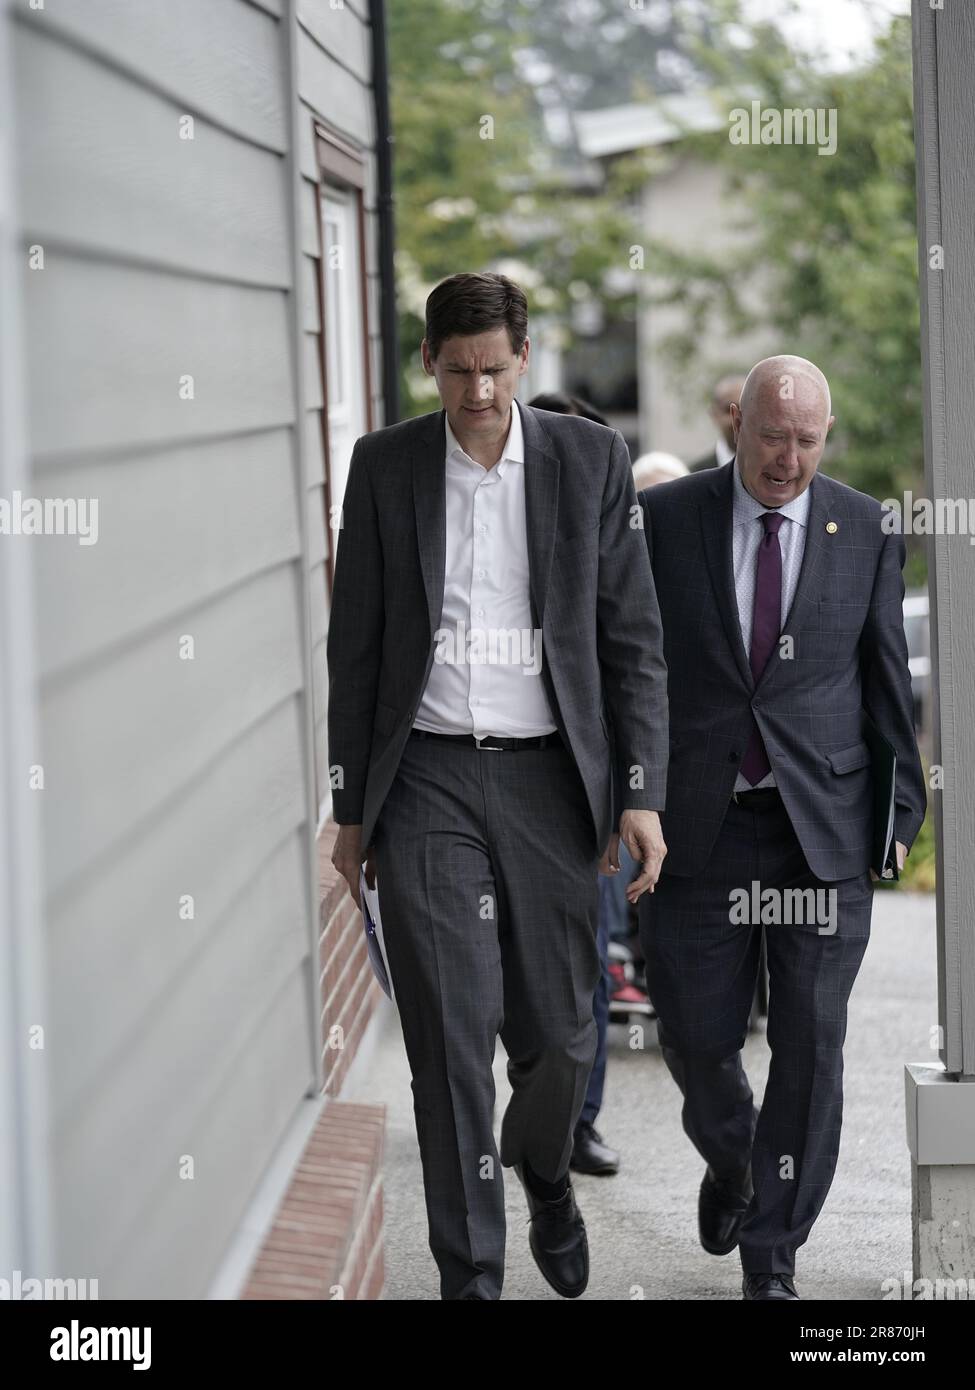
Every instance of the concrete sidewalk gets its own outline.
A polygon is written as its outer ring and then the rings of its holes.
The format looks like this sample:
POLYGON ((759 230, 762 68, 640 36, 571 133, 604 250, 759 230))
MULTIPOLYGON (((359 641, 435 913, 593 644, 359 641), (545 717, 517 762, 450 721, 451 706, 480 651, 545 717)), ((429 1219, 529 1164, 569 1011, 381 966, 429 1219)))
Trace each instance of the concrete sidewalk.
MULTIPOLYGON (((881 891, 876 896, 870 945, 852 996, 845 1059, 845 1104, 843 1138, 837 1173, 822 1215, 798 1257, 797 1286, 804 1299, 880 1299, 883 1280, 902 1276, 911 1267, 910 1160, 905 1141, 903 1065, 907 1061, 937 1060, 929 1042, 937 1021, 934 896, 881 891)), ((696 1204, 703 1164, 680 1128, 680 1096, 661 1058, 654 1023, 649 1023, 644 1050, 631 1050, 627 1028, 612 1024, 605 1105, 597 1123, 606 1141, 623 1152, 621 1172, 610 1179, 573 1176, 577 1198, 587 1224, 592 1259, 588 1299, 740 1299, 740 1266, 736 1252, 722 1259, 707 1255, 697 1242, 696 1204)), ((379 1023, 381 1031, 365 1075, 356 1076, 342 1099, 382 1102, 388 1107, 384 1155, 386 1299, 439 1299, 437 1271, 429 1250, 421 1171, 413 1118, 410 1076, 396 1010, 388 1005, 379 1023)), ((505 1299, 558 1299, 535 1267, 527 1246, 527 1213, 517 1180, 505 1169, 508 1223, 505 1299)), ((763 1034, 754 1034, 745 1045, 745 1065, 757 1099, 762 1098, 769 1052, 763 1034)), ((499 1123, 509 1092, 499 1040, 496 1066, 499 1123)))

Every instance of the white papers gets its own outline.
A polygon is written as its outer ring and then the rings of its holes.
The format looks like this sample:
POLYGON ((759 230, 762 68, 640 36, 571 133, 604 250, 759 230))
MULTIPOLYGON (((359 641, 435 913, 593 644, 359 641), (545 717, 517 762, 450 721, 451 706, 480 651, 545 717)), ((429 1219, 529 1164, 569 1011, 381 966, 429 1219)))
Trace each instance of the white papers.
POLYGON ((363 866, 360 866, 359 886, 360 890, 360 899, 375 929, 375 936, 389 988, 389 997, 395 1001, 395 994, 385 946, 379 903, 378 888, 370 889, 367 885, 363 866))

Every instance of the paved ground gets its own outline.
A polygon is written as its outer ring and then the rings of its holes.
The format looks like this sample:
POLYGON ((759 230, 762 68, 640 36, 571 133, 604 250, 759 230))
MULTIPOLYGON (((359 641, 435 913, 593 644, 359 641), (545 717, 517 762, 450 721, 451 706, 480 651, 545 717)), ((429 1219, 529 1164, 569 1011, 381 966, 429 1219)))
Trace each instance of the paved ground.
MULTIPOLYGON (((871 942, 852 996, 845 1059, 845 1120, 838 1170, 823 1213, 798 1258, 797 1285, 804 1298, 880 1299, 883 1279, 902 1276, 911 1266, 910 1161, 905 1139, 903 1064, 907 1061, 935 1060, 928 1041, 937 1020, 934 897, 881 891, 875 902, 871 942)), ((612 1178, 575 1177, 576 1194, 588 1226, 592 1275, 585 1298, 618 1300, 640 1296, 655 1299, 740 1299, 740 1268, 736 1253, 720 1259, 705 1254, 696 1239, 696 1195, 704 1167, 681 1130, 678 1092, 660 1056, 652 1023, 644 1051, 631 1051, 624 1026, 611 1026, 606 1103, 598 1124, 606 1140, 623 1153, 621 1172, 612 1178)), ((385 1219, 386 1299, 438 1299, 437 1273, 428 1246, 421 1171, 413 1121, 410 1077, 396 1011, 389 1006, 368 1072, 346 1098, 386 1104, 385 1219)), ((504 1299, 557 1299, 535 1267, 527 1247, 527 1217, 517 1180, 507 1172, 508 1247, 504 1299)), ((746 1044, 745 1065, 757 1098, 762 1096, 769 1054, 763 1034, 754 1034, 746 1044)), ((496 1062, 499 1121, 509 1092, 500 1042, 496 1062)))

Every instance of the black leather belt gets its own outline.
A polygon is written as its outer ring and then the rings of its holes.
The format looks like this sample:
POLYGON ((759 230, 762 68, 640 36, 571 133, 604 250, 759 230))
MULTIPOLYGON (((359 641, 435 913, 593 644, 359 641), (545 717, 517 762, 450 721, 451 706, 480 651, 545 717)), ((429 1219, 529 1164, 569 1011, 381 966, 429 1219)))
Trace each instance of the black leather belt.
POLYGON ((556 746, 565 746, 558 731, 544 735, 526 738, 491 736, 476 737, 472 734, 452 735, 415 728, 411 730, 411 737, 423 739, 432 739, 497 751, 518 751, 556 746))
POLYGON ((768 787, 766 788, 753 788, 733 793, 733 802, 748 809, 758 810, 770 808, 781 803, 781 797, 777 787, 768 787))

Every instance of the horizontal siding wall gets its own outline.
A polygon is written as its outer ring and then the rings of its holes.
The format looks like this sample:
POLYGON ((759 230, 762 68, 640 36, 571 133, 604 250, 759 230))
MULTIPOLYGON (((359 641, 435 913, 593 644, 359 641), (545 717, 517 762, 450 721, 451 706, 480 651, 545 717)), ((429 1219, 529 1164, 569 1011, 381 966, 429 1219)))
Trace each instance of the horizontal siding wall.
MULTIPOLYGON (((315 344, 321 374, 320 310, 318 301, 321 252, 318 207, 320 188, 314 129, 316 119, 362 151, 366 165, 366 259, 370 312, 367 326, 370 348, 373 428, 384 425, 380 344, 378 223, 376 210, 375 105, 372 83, 371 33, 365 0, 349 0, 334 9, 329 0, 298 0, 299 95, 301 99, 302 245, 307 269, 302 278, 303 318, 310 340, 315 344)), ((327 590, 326 563, 312 561, 308 576, 312 602, 315 739, 319 803, 326 807, 330 801, 327 761, 327 682, 326 659, 327 590)), ((310 475, 309 521, 321 534, 308 537, 312 555, 329 556, 337 534, 329 529, 326 512, 321 401, 321 389, 316 406, 309 397, 309 455, 323 460, 319 476, 310 475)), ((334 506, 341 504, 340 497, 331 499, 334 506)))
MULTIPOLYGON (((35 540, 45 902, 51 1014, 47 1027, 58 1273, 97 1277, 102 1298, 203 1296, 269 1160, 313 1080, 306 756, 303 592, 312 572, 323 575, 323 532, 304 536, 296 439, 313 437, 306 421, 296 421, 291 322, 290 110, 278 0, 88 0, 24 13, 14 28, 20 205, 24 248, 43 247, 43 269, 24 270, 25 368, 35 496, 98 499, 98 544, 84 546, 68 535, 35 540)), ((299 281, 305 347, 299 361, 310 406, 322 407, 311 247, 299 281)), ((311 487, 322 488, 321 448, 311 461, 311 487)))

